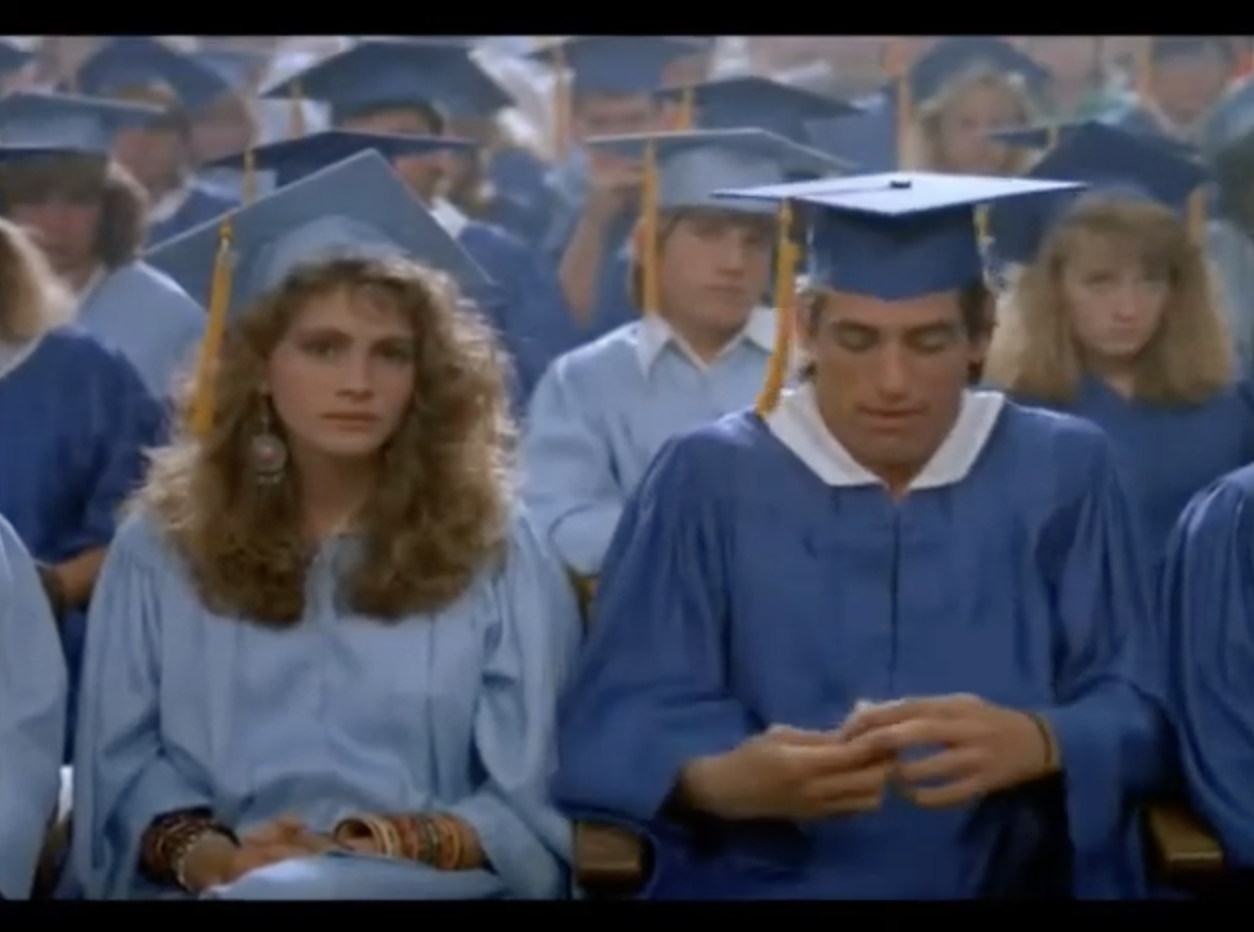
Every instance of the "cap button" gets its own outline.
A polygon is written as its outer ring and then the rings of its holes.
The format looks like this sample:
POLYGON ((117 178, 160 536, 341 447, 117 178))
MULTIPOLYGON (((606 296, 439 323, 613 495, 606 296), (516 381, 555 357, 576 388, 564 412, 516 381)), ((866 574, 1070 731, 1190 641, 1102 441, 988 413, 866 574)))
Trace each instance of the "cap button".
POLYGON ((911 188, 912 184, 910 179, 901 178, 898 178, 890 180, 890 189, 907 189, 911 188))

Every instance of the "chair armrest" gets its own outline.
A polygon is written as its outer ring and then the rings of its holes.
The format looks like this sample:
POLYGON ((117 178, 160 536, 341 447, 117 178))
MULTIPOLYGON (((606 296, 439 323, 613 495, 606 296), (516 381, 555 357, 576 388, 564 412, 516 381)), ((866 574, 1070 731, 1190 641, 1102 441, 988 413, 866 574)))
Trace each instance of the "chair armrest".
POLYGON ((605 895, 628 896, 638 892, 645 884, 649 871, 649 847, 641 836, 624 827, 594 822, 580 822, 575 825, 574 843, 575 879, 585 892, 592 896, 605 895))
POLYGON ((1159 866, 1166 874, 1168 879, 1190 875, 1219 873, 1225 870, 1226 860, 1222 847, 1211 829, 1183 803, 1157 803, 1149 807, 1147 817, 1150 841, 1159 866))

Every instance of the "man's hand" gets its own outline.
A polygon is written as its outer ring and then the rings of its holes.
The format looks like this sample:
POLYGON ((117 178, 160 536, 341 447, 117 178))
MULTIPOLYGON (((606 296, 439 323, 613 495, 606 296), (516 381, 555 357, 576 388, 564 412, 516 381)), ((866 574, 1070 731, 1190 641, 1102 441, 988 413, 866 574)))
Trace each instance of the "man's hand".
POLYGON ((879 737, 870 733, 848 740, 835 733, 811 732, 777 725, 726 754, 692 762, 685 768, 680 790, 691 806, 728 820, 771 819, 806 821, 875 810, 880 806, 894 760, 882 749, 879 737))
POLYGON ((919 759, 899 760, 891 775, 903 794, 920 806, 931 808, 951 807, 1049 775, 1056 767, 1044 730, 1030 714, 997 706, 969 694, 907 700, 857 709, 838 733, 852 743, 864 738, 875 738, 878 747, 897 755, 923 747, 940 749, 919 759))
POLYGON ((588 188, 585 199, 585 213, 606 223, 624 210, 640 189, 643 177, 642 168, 637 164, 604 153, 594 152, 589 157, 588 188))

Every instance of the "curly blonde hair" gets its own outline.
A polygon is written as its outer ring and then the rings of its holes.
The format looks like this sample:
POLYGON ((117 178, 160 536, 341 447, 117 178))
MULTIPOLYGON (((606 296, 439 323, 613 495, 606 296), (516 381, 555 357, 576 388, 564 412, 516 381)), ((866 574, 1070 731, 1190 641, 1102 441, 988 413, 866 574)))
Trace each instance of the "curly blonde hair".
MULTIPOLYGON (((985 64, 978 63, 953 76, 930 98, 917 102, 913 123, 903 146, 903 162, 910 169, 925 171, 951 171, 952 167, 944 164, 941 140, 941 127, 946 114, 968 94, 975 90, 989 88, 1004 94, 1013 102, 1015 109, 1012 126, 1034 123, 1038 117, 1037 109, 1021 77, 997 70, 985 64)), ((1028 169, 1036 158, 1030 150, 1008 147, 1004 172, 1007 176, 1019 175, 1028 169)))
POLYGON ((415 383, 409 410, 381 453, 380 473, 358 522, 364 544, 361 557, 343 579, 348 602, 355 612, 386 620, 439 610, 462 594, 485 563, 503 554, 513 490, 510 482, 513 436, 506 391, 506 362, 487 323, 458 305, 455 291, 444 277, 405 260, 334 258, 296 268, 278 287, 252 304, 230 328, 214 375, 215 419, 207 438, 198 439, 189 431, 189 404, 184 403, 179 438, 157 454, 137 505, 155 516, 189 566, 200 595, 208 608, 272 627, 295 625, 305 608, 305 577, 313 549, 302 533, 298 470, 289 470, 281 482, 268 486, 254 480, 248 449, 268 401, 262 393, 268 360, 301 311, 313 300, 336 293, 399 311, 414 329, 415 383))
POLYGON ((73 318, 74 299, 67 287, 57 278, 43 254, 25 233, 10 221, 0 219, 0 340, 18 343, 27 342, 58 326, 69 322, 73 318))
POLYGON ((1230 384, 1234 376, 1234 358, 1225 320, 1216 300, 1205 256, 1177 215, 1161 205, 1134 199, 1089 195, 1080 199, 1047 236, 1037 260, 1017 272, 1003 304, 986 363, 986 378, 1006 390, 1048 403, 1066 404, 1077 397, 1084 369, 1066 308, 1061 281, 1066 262, 1100 241, 1131 250, 1147 270, 1164 274, 1171 287, 1159 328, 1135 362, 1134 390, 1138 399, 1181 406, 1203 402, 1230 384))

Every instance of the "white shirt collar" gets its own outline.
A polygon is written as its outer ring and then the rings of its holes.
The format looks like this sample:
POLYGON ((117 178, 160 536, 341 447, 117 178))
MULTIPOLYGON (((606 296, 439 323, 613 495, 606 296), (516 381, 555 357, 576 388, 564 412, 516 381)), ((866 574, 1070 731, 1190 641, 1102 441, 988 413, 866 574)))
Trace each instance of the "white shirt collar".
MULTIPOLYGON (((646 313, 639 322, 636 346, 637 358, 642 371, 647 377, 659 356, 668 345, 673 345, 690 361, 701 370, 707 369, 710 364, 702 360, 685 342, 663 317, 655 313, 646 313)), ((741 344, 748 342, 770 354, 774 342, 776 322, 774 309, 759 306, 751 312, 745 326, 720 352, 717 358, 721 359, 741 344)))
MULTIPOLYGON (((880 479, 855 460, 845 447, 834 437, 821 418, 812 384, 807 383, 784 395, 776 409, 765 420, 769 430, 828 486, 843 487, 883 484, 880 479)), ((968 390, 964 394, 959 416, 948 435, 924 468, 909 485, 910 491, 942 487, 958 483, 968 475, 989 439, 1005 401, 1004 396, 998 392, 968 390)))
POLYGON ((437 197, 431 207, 431 212, 436 220, 452 238, 458 239, 470 221, 468 217, 448 200, 442 197, 437 197))
POLYGON ((148 224, 154 225, 168 221, 179 211, 191 196, 193 187, 189 179, 177 187, 165 193, 151 204, 148 214, 148 224))
POLYGON ((105 279, 108 273, 104 265, 99 265, 76 293, 76 313, 81 311, 86 305, 105 279))

